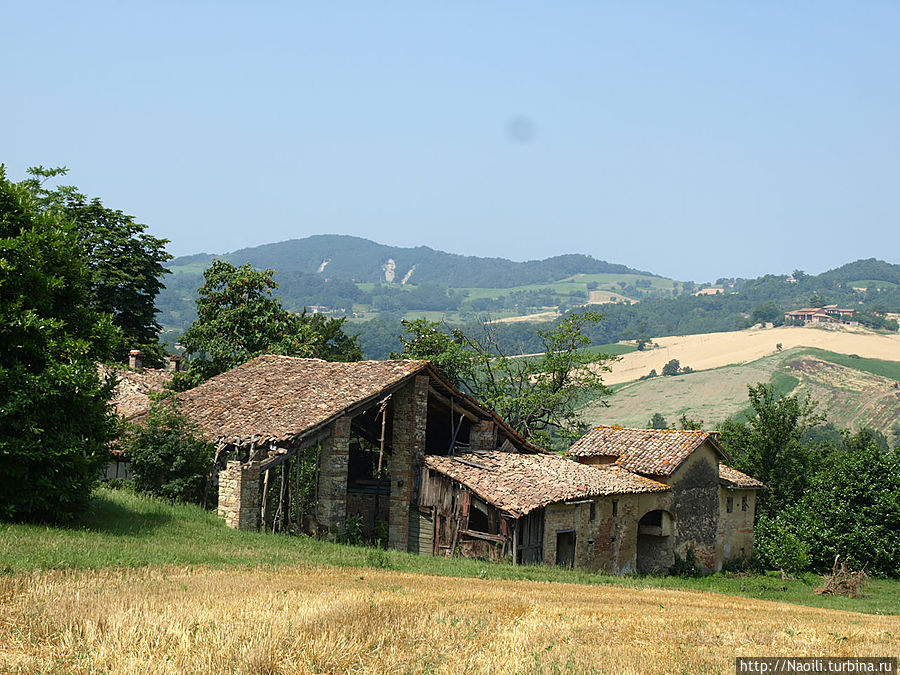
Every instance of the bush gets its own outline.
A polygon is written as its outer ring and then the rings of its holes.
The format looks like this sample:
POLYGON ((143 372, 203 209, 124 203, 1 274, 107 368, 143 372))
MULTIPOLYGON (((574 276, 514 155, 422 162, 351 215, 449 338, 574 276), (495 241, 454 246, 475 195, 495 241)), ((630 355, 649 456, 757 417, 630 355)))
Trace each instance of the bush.
POLYGON ((879 448, 877 437, 864 431, 846 439, 844 452, 838 454, 815 475, 808 490, 792 512, 799 531, 812 552, 812 568, 821 573, 830 571, 837 556, 845 558, 850 565, 858 569, 864 566, 867 572, 877 575, 900 577, 900 453, 879 448))
POLYGON ((125 454, 130 461, 135 490, 175 501, 202 503, 207 482, 212 465, 213 447, 202 439, 198 431, 178 409, 177 400, 171 393, 151 403, 147 420, 144 424, 132 425, 126 435, 124 443, 125 454))
POLYGON ((786 517, 771 518, 759 515, 754 533, 755 541, 755 549, 754 556, 764 569, 779 569, 789 572, 794 573, 808 569, 811 561, 808 545, 793 530, 788 524, 786 517))
POLYGON ((688 545, 685 550, 685 554, 683 558, 676 552, 674 556, 674 561, 667 574, 671 576, 676 576, 686 578, 690 578, 702 576, 703 572, 697 562, 693 546, 688 545))

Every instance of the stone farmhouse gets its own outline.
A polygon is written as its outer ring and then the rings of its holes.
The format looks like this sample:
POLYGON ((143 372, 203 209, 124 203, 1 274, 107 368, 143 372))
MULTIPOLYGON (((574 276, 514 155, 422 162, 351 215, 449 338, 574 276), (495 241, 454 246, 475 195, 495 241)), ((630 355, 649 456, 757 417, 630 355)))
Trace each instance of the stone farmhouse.
POLYGON ((727 560, 752 555, 756 492, 765 485, 721 462, 728 457, 711 432, 686 430, 629 429, 615 426, 598 426, 576 442, 566 453, 580 463, 602 469, 614 466, 666 485, 667 489, 623 502, 620 497, 619 519, 610 523, 609 544, 610 557, 616 561, 618 571, 648 572, 667 569, 672 565, 676 552, 684 557, 691 548, 699 565, 706 571, 719 571, 727 560))
POLYGON ((341 363, 265 354, 179 395, 183 411, 215 446, 218 463, 218 512, 229 527, 246 530, 286 531, 300 529, 321 535, 338 532, 352 521, 373 537, 381 524, 390 548, 428 555, 466 555, 524 563, 558 564, 614 573, 668 569, 677 553, 691 546, 703 568, 717 571, 725 560, 751 552, 755 494, 762 484, 719 463, 726 456, 712 435, 699 432, 657 432, 598 427, 572 447, 569 458, 547 452, 528 442, 494 413, 448 383, 435 367, 424 361, 400 360, 341 363), (299 517, 301 486, 297 467, 302 459, 313 464, 311 510, 299 517), (652 436, 638 443, 640 433, 652 436))

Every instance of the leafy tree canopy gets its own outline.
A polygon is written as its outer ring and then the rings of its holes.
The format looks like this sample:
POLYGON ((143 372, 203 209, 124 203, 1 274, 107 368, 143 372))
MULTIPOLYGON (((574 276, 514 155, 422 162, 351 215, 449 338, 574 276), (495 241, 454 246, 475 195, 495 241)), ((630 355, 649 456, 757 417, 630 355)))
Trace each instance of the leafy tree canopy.
POLYGON ((30 188, 7 180, 4 167, 0 164, 0 467, 0 518, 24 520, 72 520, 86 504, 91 490, 108 455, 107 444, 114 433, 114 422, 107 403, 113 384, 100 381, 95 361, 109 358, 119 337, 110 315, 99 312, 92 300, 91 271, 80 253, 79 235, 74 224, 43 209, 30 188))
POLYGON ((824 572, 831 568, 837 555, 848 556, 857 567, 866 566, 867 571, 881 575, 900 576, 900 452, 882 449, 873 434, 863 431, 847 439, 844 452, 835 453, 811 481, 810 488, 795 507, 789 510, 789 518, 795 525, 795 531, 808 545, 814 570, 824 572))
POLYGON ((403 352, 392 354, 394 358, 430 359, 452 382, 492 408, 513 427, 532 442, 549 447, 555 437, 574 440, 587 429, 577 414, 578 404, 589 396, 605 396, 611 391, 602 384, 602 373, 611 370, 607 364, 615 357, 585 351, 592 341, 584 334, 584 325, 602 320, 602 315, 594 312, 567 315, 553 330, 537 331, 544 347, 541 354, 528 357, 513 357, 505 354, 493 336, 492 325, 483 323, 480 336, 464 334, 461 330, 448 330, 442 324, 423 320, 404 321, 403 352))
POLYGON ((191 360, 189 371, 175 380, 175 387, 184 389, 241 364, 263 353, 320 358, 332 361, 358 361, 362 356, 356 337, 350 337, 343 331, 344 319, 334 319, 315 314, 289 312, 271 292, 278 287, 273 278, 274 270, 257 271, 249 264, 238 266, 216 259, 204 273, 205 283, 199 291, 197 302, 198 319, 188 328, 181 340, 188 354, 198 356, 191 360))
POLYGON ((767 487, 758 497, 758 511, 766 515, 771 515, 798 500, 804 493, 811 477, 820 466, 822 457, 818 448, 805 446, 801 441, 805 433, 824 419, 816 410, 817 404, 807 395, 804 399, 795 395, 781 396, 772 384, 759 383, 748 387, 752 414, 747 422, 726 421, 722 426, 720 440, 731 454, 734 467, 762 481, 767 487))
POLYGON ((31 177, 21 184, 32 194, 40 209, 54 219, 71 223, 78 247, 84 255, 90 271, 90 304, 95 310, 112 315, 115 324, 120 330, 122 339, 115 350, 115 359, 124 361, 129 349, 141 349, 146 363, 159 365, 165 356, 157 338, 162 328, 156 320, 155 298, 164 286, 161 279, 169 271, 162 265, 172 257, 164 250, 168 240, 147 235, 145 225, 136 223, 133 217, 104 206, 98 198, 89 199, 71 186, 61 186, 51 191, 43 186, 48 179, 67 174, 65 168, 32 167, 28 170, 31 177))

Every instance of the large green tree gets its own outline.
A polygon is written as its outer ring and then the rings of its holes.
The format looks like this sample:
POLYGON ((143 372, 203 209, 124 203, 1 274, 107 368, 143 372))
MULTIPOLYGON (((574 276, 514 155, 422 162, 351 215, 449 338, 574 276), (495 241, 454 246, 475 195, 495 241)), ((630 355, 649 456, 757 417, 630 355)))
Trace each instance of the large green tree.
POLYGON ((765 383, 747 386, 752 413, 746 422, 728 420, 722 425, 720 440, 732 456, 734 467, 762 481, 768 488, 760 493, 757 505, 759 512, 765 515, 774 515, 802 497, 812 476, 821 465, 822 454, 817 446, 803 443, 802 439, 808 430, 824 420, 816 410, 816 404, 808 397, 780 395, 773 385, 765 383))
POLYGON ((815 569, 823 573, 831 568, 836 556, 849 556, 855 567, 865 566, 870 573, 900 577, 900 452, 881 448, 872 432, 862 431, 846 439, 842 450, 834 454, 815 476, 802 499, 786 514, 797 534, 807 545, 815 569))
POLYGON ((431 360, 455 384, 492 408, 513 427, 531 441, 549 447, 560 441, 578 438, 587 428, 579 416, 577 406, 586 399, 608 395, 611 391, 602 384, 602 373, 610 370, 608 364, 613 357, 586 351, 591 342, 584 332, 584 325, 602 320, 600 313, 588 312, 581 314, 569 314, 552 329, 538 331, 544 352, 531 356, 512 356, 505 353, 495 338, 490 324, 483 324, 477 335, 423 320, 404 322, 403 351, 391 356, 431 360))
POLYGON ((214 260, 204 273, 205 285, 200 288, 197 303, 198 317, 181 338, 181 343, 192 358, 188 372, 176 379, 176 387, 183 389, 237 366, 263 353, 320 358, 332 361, 356 361, 363 356, 355 336, 349 336, 343 331, 344 321, 306 312, 298 314, 287 311, 273 293, 277 286, 271 269, 260 271, 247 264, 237 266, 222 260, 214 260))
POLYGON ((122 361, 130 349, 141 349, 145 363, 158 366, 165 356, 158 339, 161 327, 156 320, 155 298, 163 287, 162 277, 169 272, 163 265, 172 257, 164 250, 168 240, 154 237, 146 233, 146 226, 135 222, 134 217, 104 206, 98 198, 89 199, 72 186, 61 186, 51 190, 44 185, 50 179, 66 174, 66 168, 32 167, 29 171, 30 177, 21 184, 33 193, 38 205, 53 218, 73 223, 78 246, 90 269, 90 304, 97 311, 110 314, 123 337, 115 352, 116 359, 122 361))
POLYGON ((118 336, 110 315, 99 312, 91 301, 91 272, 82 254, 75 225, 43 209, 30 188, 7 180, 4 167, 0 166, 0 518, 24 520, 65 520, 73 518, 86 504, 91 490, 107 457, 107 444, 114 432, 114 421, 107 403, 112 384, 100 380, 95 362, 109 357, 118 336))

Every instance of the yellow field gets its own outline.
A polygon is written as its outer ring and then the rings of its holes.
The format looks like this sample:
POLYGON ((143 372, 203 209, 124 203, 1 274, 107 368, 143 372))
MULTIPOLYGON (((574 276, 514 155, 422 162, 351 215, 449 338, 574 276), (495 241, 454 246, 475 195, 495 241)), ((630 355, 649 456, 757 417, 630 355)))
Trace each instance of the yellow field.
POLYGON ((734 656, 790 655, 878 656, 897 655, 900 618, 837 612, 698 592, 434 577, 382 570, 312 567, 271 570, 154 569, 50 572, 0 576, 0 672, 123 673, 383 673, 387 672, 508 673, 579 672, 642 673, 667 672, 709 673, 734 672, 734 656))
POLYGON ((856 354, 862 357, 900 361, 900 334, 880 334, 861 328, 826 329, 784 326, 776 328, 682 336, 663 337, 654 339, 659 348, 625 354, 620 361, 612 364, 612 372, 602 375, 605 384, 616 384, 634 381, 655 369, 658 374, 669 360, 677 358, 682 366, 689 366, 695 370, 707 370, 731 364, 747 363, 776 352, 776 345, 780 343, 785 350, 795 347, 815 347, 845 354, 856 354))

